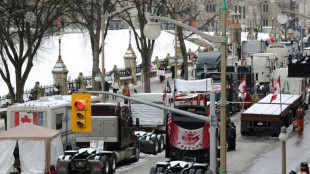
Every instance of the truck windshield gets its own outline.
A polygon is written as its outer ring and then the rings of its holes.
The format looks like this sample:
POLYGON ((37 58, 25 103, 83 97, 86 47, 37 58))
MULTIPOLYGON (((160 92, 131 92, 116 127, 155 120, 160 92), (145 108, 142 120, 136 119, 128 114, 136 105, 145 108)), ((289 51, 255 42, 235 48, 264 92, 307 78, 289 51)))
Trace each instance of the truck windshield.
MULTIPOLYGON (((178 125, 179 126, 186 129, 197 129, 204 126, 205 125, 205 121, 187 116, 182 115, 174 113, 172 113, 172 121, 178 125), (188 124, 189 123, 191 124, 188 124)), ((183 106, 178 106, 175 108, 186 111, 189 109, 192 110, 194 110, 190 112, 193 113, 203 116, 207 116, 207 107, 202 106, 188 105, 190 106, 185 105, 183 106)))

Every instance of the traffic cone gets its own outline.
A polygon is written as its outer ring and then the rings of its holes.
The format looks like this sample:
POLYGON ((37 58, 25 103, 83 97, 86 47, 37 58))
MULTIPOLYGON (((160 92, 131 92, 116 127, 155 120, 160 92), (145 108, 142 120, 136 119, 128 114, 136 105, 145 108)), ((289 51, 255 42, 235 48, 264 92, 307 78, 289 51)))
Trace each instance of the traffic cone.
POLYGON ((302 162, 300 166, 300 174, 309 174, 309 168, 307 163, 306 162, 302 162))

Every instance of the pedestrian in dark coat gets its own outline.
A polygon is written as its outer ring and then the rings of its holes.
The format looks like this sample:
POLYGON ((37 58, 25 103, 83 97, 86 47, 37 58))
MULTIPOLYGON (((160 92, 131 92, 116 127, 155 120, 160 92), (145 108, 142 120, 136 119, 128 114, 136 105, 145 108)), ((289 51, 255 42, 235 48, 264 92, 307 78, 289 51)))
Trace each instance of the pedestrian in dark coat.
MULTIPOLYGON (((109 92, 110 84, 106 81, 105 80, 104 86, 104 90, 105 92, 109 92)), ((109 95, 107 94, 104 95, 106 96, 104 97, 109 98, 109 95)))
POLYGON ((171 67, 172 79, 176 78, 175 77, 175 66, 173 64, 171 67))
POLYGON ((230 142, 231 146, 230 150, 235 150, 236 148, 236 128, 233 122, 230 122, 230 142))
POLYGON ((230 151, 231 149, 230 132, 231 134, 230 128, 231 130, 230 126, 230 122, 228 121, 226 124, 226 136, 227 144, 228 148, 227 146, 227 151, 230 151))
POLYGON ((185 78, 184 77, 184 64, 182 64, 181 73, 181 79, 185 78))

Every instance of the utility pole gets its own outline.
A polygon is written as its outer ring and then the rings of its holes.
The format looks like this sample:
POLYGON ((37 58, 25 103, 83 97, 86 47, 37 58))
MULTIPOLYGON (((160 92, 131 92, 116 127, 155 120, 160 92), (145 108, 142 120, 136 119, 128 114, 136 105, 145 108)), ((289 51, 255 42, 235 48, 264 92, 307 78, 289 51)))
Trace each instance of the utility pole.
MULTIPOLYGON (((102 70, 101 74, 102 78, 101 86, 102 90, 100 91, 104 91, 105 77, 105 69, 104 58, 105 60, 104 55, 104 43, 105 37, 104 39, 105 23, 104 8, 104 0, 101 0, 102 4, 102 30, 101 45, 102 53, 101 51, 102 55, 102 63, 101 72, 102 70)), ((105 96, 106 95, 102 94, 102 101, 100 102, 105 102, 105 96)))

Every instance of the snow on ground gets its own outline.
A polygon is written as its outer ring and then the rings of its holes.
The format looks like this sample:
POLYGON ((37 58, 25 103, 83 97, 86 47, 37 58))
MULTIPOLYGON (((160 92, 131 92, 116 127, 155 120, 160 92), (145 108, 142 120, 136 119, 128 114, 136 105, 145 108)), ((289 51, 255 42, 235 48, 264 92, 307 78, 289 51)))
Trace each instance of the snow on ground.
MULTIPOLYGON (((66 33, 62 36, 61 45, 61 56, 69 72, 68 75, 68 80, 77 78, 79 73, 82 71, 84 76, 90 76, 92 68, 92 54, 88 35, 84 35, 81 33, 66 33)), ((52 68, 53 68, 58 58, 59 52, 59 44, 58 37, 51 37, 45 41, 42 49, 37 53, 36 60, 25 85, 25 90, 29 90, 33 88, 36 81, 40 81, 40 85, 49 85, 53 84, 52 68)), ((124 68, 124 56, 129 44, 129 30, 110 30, 106 38, 105 45, 105 67, 107 72, 111 70, 116 64, 118 68, 124 68)), ((165 58, 168 52, 172 56, 174 56, 174 37, 173 35, 163 31, 158 39, 156 40, 152 59, 153 61, 157 55, 161 59, 165 58)), ((133 34, 131 34, 131 45, 137 57, 137 64, 140 64, 142 61, 140 53, 139 54, 133 34)), ((8 94, 7 86, 1 78, 0 81, 0 96, 8 94)), ((186 48, 195 51, 199 48, 197 45, 185 40, 186 48)), ((15 80, 15 76, 13 68, 11 68, 11 79, 15 80)), ((242 33, 242 40, 246 40, 246 33, 242 33)), ((262 33, 259 33, 259 40, 263 35, 262 33)), ((208 34, 213 36, 214 32, 211 32, 206 34, 208 34)), ((101 68, 101 54, 99 64, 101 68)), ((15 83, 13 80, 12 82, 15 87, 15 83)))

